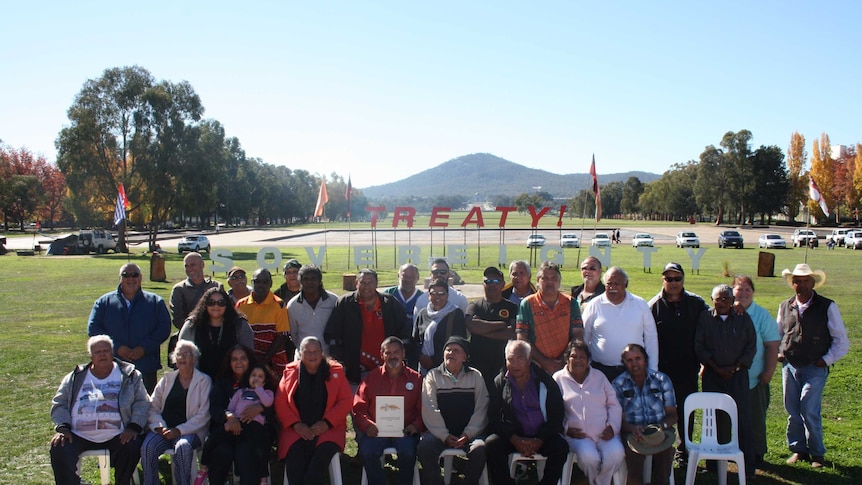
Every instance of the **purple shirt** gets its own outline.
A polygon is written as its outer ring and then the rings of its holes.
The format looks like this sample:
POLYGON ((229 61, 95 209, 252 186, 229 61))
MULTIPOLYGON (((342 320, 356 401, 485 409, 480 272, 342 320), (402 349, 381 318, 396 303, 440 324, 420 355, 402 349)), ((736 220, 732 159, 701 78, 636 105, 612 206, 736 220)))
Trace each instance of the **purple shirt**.
POLYGON ((512 408, 520 423, 525 437, 533 437, 537 436, 540 426, 546 422, 540 405, 538 387, 538 380, 532 369, 530 371, 530 377, 523 390, 519 387, 514 378, 511 377, 507 371, 506 378, 510 381, 512 390, 512 408))

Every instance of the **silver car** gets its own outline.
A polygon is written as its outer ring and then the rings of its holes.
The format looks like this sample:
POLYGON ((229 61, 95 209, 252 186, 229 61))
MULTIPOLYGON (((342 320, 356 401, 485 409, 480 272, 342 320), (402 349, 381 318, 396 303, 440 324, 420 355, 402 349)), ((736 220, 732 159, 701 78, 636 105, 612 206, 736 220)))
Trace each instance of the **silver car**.
POLYGON ((758 242, 759 248, 774 249, 786 249, 787 244, 781 235, 775 234, 764 234, 759 237, 758 242))

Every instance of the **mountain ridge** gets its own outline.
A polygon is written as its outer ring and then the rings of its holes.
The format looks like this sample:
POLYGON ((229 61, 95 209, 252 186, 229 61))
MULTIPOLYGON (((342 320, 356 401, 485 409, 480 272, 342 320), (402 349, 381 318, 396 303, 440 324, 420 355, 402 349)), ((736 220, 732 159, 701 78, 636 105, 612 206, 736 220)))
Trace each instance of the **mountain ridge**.
MULTIPOLYGON (((526 192, 545 191, 556 197, 574 197, 579 191, 591 188, 591 177, 589 173, 557 174, 539 169, 530 168, 488 153, 475 153, 458 157, 395 182, 372 186, 361 189, 364 195, 371 199, 379 199, 403 197, 434 197, 444 194, 470 195, 478 192, 489 198, 498 195, 506 195, 511 196, 526 192)), ((634 171, 614 174, 599 174, 599 183, 622 182, 633 176, 639 178, 644 183, 660 178, 660 175, 647 172, 634 171)))

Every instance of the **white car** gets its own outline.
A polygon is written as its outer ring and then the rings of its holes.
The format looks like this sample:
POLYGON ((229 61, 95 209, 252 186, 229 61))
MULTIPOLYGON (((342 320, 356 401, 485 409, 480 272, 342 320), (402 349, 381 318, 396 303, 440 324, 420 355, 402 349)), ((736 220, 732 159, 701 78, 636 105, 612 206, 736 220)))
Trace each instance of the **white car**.
POLYGON ((527 237, 526 246, 528 249, 531 248, 543 247, 546 242, 546 237, 540 234, 534 234, 527 237))
POLYGON ((182 253, 185 251, 193 251, 198 252, 205 251, 209 254, 211 247, 210 242, 206 235, 190 235, 184 237, 178 244, 178 252, 182 253))
POLYGON ((632 240, 632 247, 640 247, 644 246, 649 247, 654 247, 654 242, 653 238, 650 234, 646 233, 636 233, 632 240))
POLYGON ((601 247, 611 247, 611 239, 607 233, 596 233, 593 238, 591 242, 592 246, 601 247))
POLYGON ((565 248, 569 247, 572 248, 580 248, 580 242, 577 234, 569 233, 561 235, 560 243, 560 247, 565 248))
POLYGON ((862 231, 855 230, 847 233, 844 238, 844 242, 845 248, 862 249, 862 231))
POLYGON ((699 248, 700 244, 699 239, 695 232, 691 232, 684 231, 678 233, 676 237, 676 247, 681 248, 688 247, 699 248))
POLYGON ((759 237, 758 242, 759 248, 774 249, 786 249, 787 244, 781 235, 775 234, 764 234, 759 237))

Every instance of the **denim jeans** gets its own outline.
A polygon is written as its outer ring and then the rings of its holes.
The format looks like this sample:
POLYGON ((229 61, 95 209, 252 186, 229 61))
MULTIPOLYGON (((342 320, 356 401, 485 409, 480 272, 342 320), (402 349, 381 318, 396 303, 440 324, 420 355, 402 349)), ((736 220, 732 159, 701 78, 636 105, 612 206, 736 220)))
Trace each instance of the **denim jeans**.
POLYGON ((821 411, 822 396, 826 381, 829 372, 828 367, 818 367, 811 365, 798 368, 789 363, 785 362, 782 370, 784 401, 785 409, 789 415, 786 434, 788 446, 791 452, 807 453, 817 456, 825 455, 825 448, 823 442, 821 411))
POLYGON ((408 436, 397 438, 369 437, 363 434, 358 445, 358 452, 365 470, 369 484, 381 484, 386 483, 384 471, 381 462, 381 457, 385 448, 393 447, 397 450, 398 480, 398 485, 412 485, 417 449, 419 440, 418 436, 408 436))

